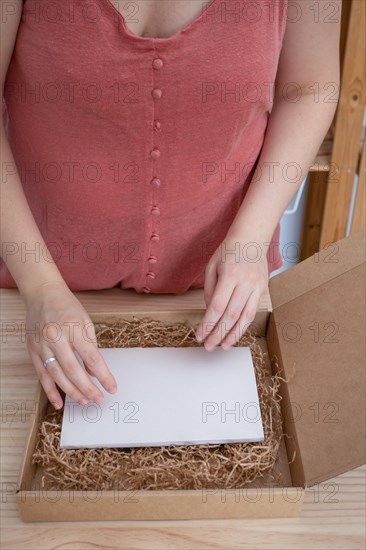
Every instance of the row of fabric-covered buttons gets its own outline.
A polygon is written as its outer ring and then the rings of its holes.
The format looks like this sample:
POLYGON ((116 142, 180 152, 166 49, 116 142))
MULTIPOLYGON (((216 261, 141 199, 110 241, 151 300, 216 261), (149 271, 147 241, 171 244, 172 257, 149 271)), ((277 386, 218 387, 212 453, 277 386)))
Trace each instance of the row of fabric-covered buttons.
MULTIPOLYGON (((152 98, 155 100, 160 100, 163 94, 162 90, 155 86, 151 91, 152 98)), ((153 69, 157 71, 162 69, 164 64, 161 58, 155 58, 152 62, 153 69)), ((154 147, 150 153, 151 160, 156 160, 160 157, 161 153, 158 147, 154 147)), ((156 190, 161 186, 161 180, 155 175, 150 182, 153 188, 156 190)), ((151 210, 151 213, 154 218, 158 218, 160 215, 160 208, 154 201, 154 205, 151 210)), ((159 234, 153 229, 150 238, 151 243, 159 242, 160 238, 159 234)), ((152 266, 158 262, 156 255, 150 254, 148 261, 149 265, 152 266)), ((156 132, 161 130, 161 122, 155 118, 153 124, 153 128, 156 132)), ((151 280, 155 279, 156 273, 149 269, 145 276, 151 280)), ((143 289, 144 292, 149 293, 152 289, 146 285, 143 289)))

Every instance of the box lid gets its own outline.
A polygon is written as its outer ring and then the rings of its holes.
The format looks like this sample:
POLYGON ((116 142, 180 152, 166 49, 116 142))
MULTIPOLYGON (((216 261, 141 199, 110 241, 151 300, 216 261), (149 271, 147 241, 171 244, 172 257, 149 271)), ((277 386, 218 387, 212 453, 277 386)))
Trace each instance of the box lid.
POLYGON ((267 342, 270 355, 276 354, 288 382, 281 386, 286 398, 282 401, 285 429, 290 435, 298 456, 292 467, 293 480, 296 484, 309 485, 325 480, 364 463, 365 459, 365 239, 366 230, 363 230, 329 245, 317 253, 291 268, 269 279, 269 288, 273 307, 267 331, 267 342))

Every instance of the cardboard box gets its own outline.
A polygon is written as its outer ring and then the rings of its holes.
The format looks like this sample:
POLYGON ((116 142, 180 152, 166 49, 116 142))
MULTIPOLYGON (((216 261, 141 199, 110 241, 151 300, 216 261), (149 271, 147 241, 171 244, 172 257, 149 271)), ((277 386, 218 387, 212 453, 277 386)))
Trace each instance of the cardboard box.
MULTIPOLYGON (((283 427, 285 435, 276 469, 283 473, 283 483, 280 487, 264 479, 243 489, 138 491, 46 491, 41 489, 40 480, 42 473, 31 462, 38 429, 47 409, 47 398, 40 384, 36 396, 36 412, 31 423, 18 483, 17 503, 23 521, 137 520, 282 517, 297 516, 300 512, 306 488, 364 463, 365 407, 365 229, 351 236, 331 244, 323 250, 290 269, 271 278, 269 282, 272 311, 259 311, 254 322, 260 335, 260 345, 269 352, 269 357, 277 356, 288 383, 281 386, 283 427), (293 458, 295 452, 295 458, 289 467, 286 461, 293 458)), ((88 310, 94 322, 146 316, 171 322, 177 320, 198 323, 206 309, 202 295, 197 302, 197 290, 181 295, 138 295, 135 291, 109 291, 88 293, 88 310)), ((77 297, 86 305, 81 292, 77 297)))

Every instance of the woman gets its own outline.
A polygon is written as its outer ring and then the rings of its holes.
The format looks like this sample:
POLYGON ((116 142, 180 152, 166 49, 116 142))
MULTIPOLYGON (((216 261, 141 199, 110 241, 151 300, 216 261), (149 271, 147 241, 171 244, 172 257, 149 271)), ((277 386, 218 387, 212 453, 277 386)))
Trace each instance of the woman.
POLYGON ((63 406, 58 387, 80 404, 103 401, 103 396, 80 366, 74 352, 78 351, 88 369, 108 392, 115 392, 115 381, 98 350, 92 320, 71 291, 117 287, 134 288, 137 292, 182 293, 191 288, 204 288, 207 310, 195 334, 209 351, 220 344, 225 350, 237 341, 254 318, 270 272, 282 265, 279 245, 279 219, 308 172, 334 116, 338 98, 341 1, 311 3, 306 0, 212 0, 208 2, 176 0, 136 0, 127 3, 99 0, 70 3, 43 0, 7 1, 2 18, 2 81, 4 89, 2 156, 2 238, 1 287, 18 288, 27 307, 27 347, 46 394, 57 409, 63 406), (35 334, 34 327, 48 327, 47 336, 35 334), (55 327, 62 327, 61 337, 55 327))

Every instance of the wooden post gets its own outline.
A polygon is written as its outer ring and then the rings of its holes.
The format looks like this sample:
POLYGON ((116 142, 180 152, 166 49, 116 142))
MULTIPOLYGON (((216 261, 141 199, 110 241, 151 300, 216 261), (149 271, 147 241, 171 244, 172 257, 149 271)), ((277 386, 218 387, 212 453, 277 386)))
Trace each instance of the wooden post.
POLYGON ((336 173, 329 179, 326 194, 320 239, 320 249, 330 243, 345 237, 349 214, 355 174, 359 166, 360 140, 362 135, 365 101, 365 35, 364 30, 366 10, 366 4, 364 0, 353 0, 351 7, 349 30, 348 30, 339 104, 338 104, 334 143, 333 147, 331 167, 334 166, 336 173))

